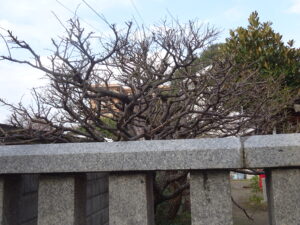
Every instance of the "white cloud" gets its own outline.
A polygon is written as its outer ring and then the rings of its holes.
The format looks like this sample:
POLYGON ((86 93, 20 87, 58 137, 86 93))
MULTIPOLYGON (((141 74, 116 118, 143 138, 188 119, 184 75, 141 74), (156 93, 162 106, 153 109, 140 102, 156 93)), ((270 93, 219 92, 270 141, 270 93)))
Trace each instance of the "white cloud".
POLYGON ((289 13, 293 13, 300 14, 300 0, 292 0, 292 4, 288 10, 286 11, 289 13))
POLYGON ((6 62, 2 62, 0 69, 0 85, 1 83, 0 94, 1 98, 4 98, 15 102, 19 101, 22 96, 29 91, 34 87, 42 86, 46 84, 46 80, 41 78, 45 77, 44 76, 44 72, 39 71, 28 66, 12 63, 6 62))
POLYGON ((244 17, 245 14, 243 9, 242 8, 238 6, 234 6, 234 7, 228 9, 224 12, 224 16, 228 19, 232 21, 238 20, 244 17))
MULTIPOLYGON (((17 103, 21 100, 25 105, 30 104, 32 100, 30 92, 33 87, 38 87, 43 86, 48 82, 43 78, 44 74, 43 73, 28 66, 13 63, 5 62, 1 62, 0 73, 0 97, 6 100, 11 103, 17 103)), ((8 110, 0 105, 0 123, 4 121, 9 114, 8 110)))

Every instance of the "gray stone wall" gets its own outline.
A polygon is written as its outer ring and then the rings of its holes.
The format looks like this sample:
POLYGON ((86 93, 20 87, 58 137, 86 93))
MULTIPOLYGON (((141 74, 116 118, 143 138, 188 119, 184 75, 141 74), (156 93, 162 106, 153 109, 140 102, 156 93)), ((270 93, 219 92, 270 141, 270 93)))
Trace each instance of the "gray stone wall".
MULTIPOLYGON (((65 187, 51 183, 44 189, 45 200, 53 185, 54 196, 62 201, 64 195, 72 200, 73 210, 71 214, 72 225, 107 225, 109 212, 111 216, 110 221, 116 221, 118 225, 122 224, 131 225, 144 223, 130 223, 134 219, 139 219, 133 212, 142 204, 146 223, 151 213, 145 213, 151 207, 144 207, 149 202, 146 178, 141 179, 134 176, 130 178, 125 173, 143 173, 145 177, 148 172, 159 170, 199 170, 199 173, 191 183, 192 199, 196 200, 200 190, 199 185, 205 182, 204 195, 208 196, 206 203, 215 209, 222 201, 209 201, 222 191, 206 187, 215 186, 215 182, 226 183, 219 177, 201 176, 202 171, 217 170, 220 176, 225 170, 243 168, 268 168, 270 175, 267 183, 271 211, 272 225, 279 224, 299 225, 299 217, 300 201, 299 197, 300 177, 300 134, 283 134, 237 138, 182 140, 148 141, 104 143, 83 143, 13 146, 0 146, 0 175, 4 178, 3 207, 3 225, 35 225, 37 221, 37 213, 50 212, 45 204, 47 210, 43 211, 43 207, 38 208, 38 203, 43 201, 37 199, 38 181, 38 175, 22 175, 33 173, 41 173, 40 177, 55 176, 69 187, 65 189, 68 195, 61 194, 60 188, 65 187), (98 171, 113 173, 110 185, 108 185, 108 176, 98 171), (144 191, 136 192, 132 187, 136 181, 141 181, 137 187, 144 191), (109 197, 114 203, 108 209, 108 188, 111 193, 109 197), (123 212, 130 216, 119 217, 119 212, 123 212), (68 176, 69 180, 61 180, 61 176, 68 176), (137 201, 141 204, 133 204, 137 201), (126 203, 131 200, 130 204, 126 203)), ((228 197, 218 211, 229 208, 228 197)), ((195 211, 194 215, 206 214, 206 210, 195 211)), ((199 197, 193 205, 200 205, 203 203, 199 197)), ((53 205, 60 204, 52 199, 53 205)), ((228 196, 227 189, 222 190, 228 196)), ((195 220, 194 224, 202 224, 195 220)), ((214 213, 212 209, 207 213, 214 213)), ((64 207, 69 208, 70 204, 64 207)))
POLYGON ((275 169, 267 171, 267 184, 269 212, 269 220, 271 225, 300 225, 300 194, 299 196, 300 188, 300 169, 285 169, 275 169))
POLYGON ((229 171, 218 171, 191 171, 190 188, 191 210, 192 221, 192 225, 233 225, 232 214, 231 192, 230 190, 229 171))
MULTIPOLYGON (((5 177, 4 188, 5 195, 4 196, 4 206, 3 225, 37 225, 38 194, 38 185, 39 175, 9 175, 5 177)), ((86 206, 83 221, 87 225, 108 225, 108 174, 104 173, 87 173, 84 179, 80 179, 81 182, 85 182, 81 185, 86 185, 85 192, 82 197, 85 199, 86 206)))
POLYGON ((154 212, 153 189, 153 177, 151 173, 146 173, 142 174, 136 173, 118 173, 114 174, 111 174, 109 178, 109 225, 154 225, 154 212))

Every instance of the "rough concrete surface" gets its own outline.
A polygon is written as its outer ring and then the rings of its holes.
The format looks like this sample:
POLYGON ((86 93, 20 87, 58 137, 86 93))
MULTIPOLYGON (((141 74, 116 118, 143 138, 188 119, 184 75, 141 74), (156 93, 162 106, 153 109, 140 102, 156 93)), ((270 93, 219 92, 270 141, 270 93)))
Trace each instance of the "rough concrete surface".
POLYGON ((269 188, 269 196, 268 194, 271 216, 270 214, 271 225, 299 225, 300 223, 300 169, 274 169, 269 172, 267 178, 267 188, 269 188))
POLYGON ((192 221, 192 225, 206 225, 210 224, 217 225, 233 225, 232 214, 232 207, 230 189, 229 175, 229 171, 193 171, 192 173, 191 171, 190 190, 191 207, 192 221))
POLYGON ((38 225, 75 225, 75 180, 73 176, 53 176, 45 175, 40 177, 38 196, 38 225))
POLYGON ((251 136, 245 139, 244 144, 245 163, 244 167, 249 168, 258 168, 279 167, 283 167, 300 166, 300 134, 278 134, 276 135, 269 135, 251 136))
POLYGON ((194 169, 237 168, 242 168, 242 161, 241 144, 239 138, 233 137, 227 138, 196 139, 184 140, 149 141, 127 142, 103 143, 80 143, 35 145, 13 146, 0 146, 0 173, 45 173, 68 172, 73 172, 128 171, 170 170, 194 169))
POLYGON ((153 191, 152 176, 143 174, 121 174, 116 175, 111 175, 109 178, 109 225, 154 225, 154 214, 153 195, 153 191))

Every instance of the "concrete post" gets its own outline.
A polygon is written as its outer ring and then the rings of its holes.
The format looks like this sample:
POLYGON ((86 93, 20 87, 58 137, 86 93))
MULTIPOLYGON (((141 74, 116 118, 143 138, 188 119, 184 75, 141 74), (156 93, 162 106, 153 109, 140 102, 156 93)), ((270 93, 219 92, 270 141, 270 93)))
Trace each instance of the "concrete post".
POLYGON ((266 178, 262 178, 262 184, 263 198, 263 202, 267 202, 267 197, 266 182, 266 178))
POLYGON ((110 175, 109 180, 109 225, 154 225, 154 216, 153 193, 153 189, 152 176, 149 174, 130 174, 116 174, 110 175))
POLYGON ((268 197, 269 213, 269 220, 271 225, 299 225, 300 223, 300 169, 272 169, 267 171, 267 181, 266 179, 268 197))
POLYGON ((66 176, 62 175, 41 175, 39 180, 38 201, 38 225, 85 225, 85 221, 82 217, 84 215, 85 211, 84 190, 80 189, 85 186, 81 184, 75 187, 78 182, 75 181, 75 176, 70 175, 66 176), (78 213, 84 213, 81 217, 78 213))
POLYGON ((192 171, 191 174, 190 187, 191 209, 192 221, 192 225, 233 225, 232 214, 232 209, 231 196, 229 175, 229 171, 192 171))

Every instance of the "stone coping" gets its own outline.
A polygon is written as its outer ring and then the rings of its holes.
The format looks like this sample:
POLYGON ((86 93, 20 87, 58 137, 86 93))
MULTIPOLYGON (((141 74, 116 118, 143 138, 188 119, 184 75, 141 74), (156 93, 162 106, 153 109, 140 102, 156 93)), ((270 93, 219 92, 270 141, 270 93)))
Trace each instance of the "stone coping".
POLYGON ((69 173, 76 172, 142 171, 165 170, 229 169, 250 168, 291 167, 300 167, 300 134, 280 134, 278 135, 271 135, 253 136, 240 138, 236 137, 220 138, 187 139, 181 140, 162 140, 144 141, 101 143, 83 143, 22 145, 8 146, 0 146, 0 174, 19 173, 69 173))
POLYGON ((244 160, 245 158, 244 166, 248 168, 259 168, 282 167, 300 167, 300 133, 295 134, 283 134, 271 135, 251 136, 244 139, 244 160))
POLYGON ((195 139, 173 140, 136 141, 128 142, 94 143, 49 144, 4 146, 0 146, 0 173, 4 174, 11 173, 48 173, 71 172, 122 171, 141 171, 164 170, 214 169, 237 168, 242 168, 241 145, 240 139, 236 137, 229 137, 227 138, 195 139))

